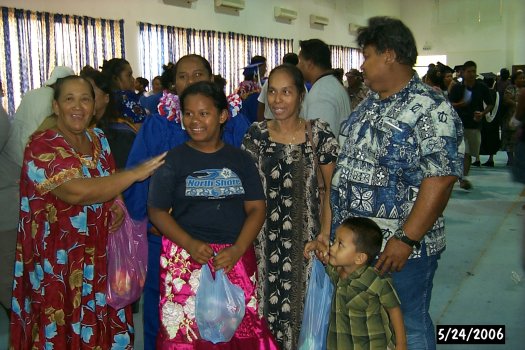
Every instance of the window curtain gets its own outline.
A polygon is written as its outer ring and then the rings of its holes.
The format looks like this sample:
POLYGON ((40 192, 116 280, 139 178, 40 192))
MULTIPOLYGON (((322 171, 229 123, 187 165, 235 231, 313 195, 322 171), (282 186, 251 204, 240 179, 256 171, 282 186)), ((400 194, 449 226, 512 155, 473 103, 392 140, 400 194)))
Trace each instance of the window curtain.
POLYGON ((360 67, 364 59, 360 49, 342 46, 332 45, 328 45, 331 51, 332 59, 332 68, 343 68, 345 73, 354 68, 360 70, 360 67))
POLYGON ((2 7, 0 23, 0 78, 5 95, 2 102, 5 108, 11 116, 20 102, 22 95, 27 91, 42 86, 56 65, 65 65, 71 67, 77 74, 86 64, 97 68, 102 65, 103 60, 115 57, 124 57, 124 20, 97 19, 83 16, 57 14, 2 7))
POLYGON ((293 39, 279 39, 254 36, 230 32, 221 32, 183 28, 145 23, 139 23, 139 45, 141 74, 147 79, 151 79, 162 73, 162 66, 170 62, 174 63, 181 57, 188 54, 198 54, 206 58, 210 63, 214 74, 219 74, 227 80, 226 90, 227 94, 233 92, 243 78, 242 73, 242 68, 248 65, 252 56, 261 55, 267 58, 268 71, 281 63, 283 55, 293 51, 293 39))

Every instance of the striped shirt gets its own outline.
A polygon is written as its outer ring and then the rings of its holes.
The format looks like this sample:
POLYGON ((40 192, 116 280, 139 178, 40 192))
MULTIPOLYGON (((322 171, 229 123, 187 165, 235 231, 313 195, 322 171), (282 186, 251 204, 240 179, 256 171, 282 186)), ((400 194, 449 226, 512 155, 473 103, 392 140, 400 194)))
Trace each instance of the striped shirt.
POLYGON ((391 278, 380 276, 370 265, 359 268, 346 278, 340 279, 339 274, 333 266, 327 265, 327 271, 335 286, 335 293, 332 303, 329 329, 327 340, 327 349, 337 349, 372 350, 394 348, 395 342, 394 334, 386 308, 391 308, 399 306, 400 302, 392 284, 391 278))

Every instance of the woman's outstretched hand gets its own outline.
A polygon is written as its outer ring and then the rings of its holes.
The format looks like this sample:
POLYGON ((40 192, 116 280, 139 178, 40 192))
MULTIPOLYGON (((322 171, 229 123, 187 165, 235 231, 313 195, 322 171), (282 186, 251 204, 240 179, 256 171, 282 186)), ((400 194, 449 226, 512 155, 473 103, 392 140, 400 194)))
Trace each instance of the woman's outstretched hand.
POLYGON ((163 165, 165 161, 165 159, 167 152, 163 153, 150 159, 135 167, 130 170, 136 175, 136 181, 142 181, 146 179, 152 175, 156 169, 163 165))

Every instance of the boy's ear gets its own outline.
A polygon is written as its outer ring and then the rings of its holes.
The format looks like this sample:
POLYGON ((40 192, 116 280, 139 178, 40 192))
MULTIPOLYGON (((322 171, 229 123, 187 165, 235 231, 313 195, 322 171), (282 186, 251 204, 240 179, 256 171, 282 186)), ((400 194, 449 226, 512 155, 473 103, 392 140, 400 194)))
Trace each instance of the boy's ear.
POLYGON ((367 254, 362 252, 358 252, 355 259, 355 263, 361 265, 365 264, 367 262, 368 258, 367 254))

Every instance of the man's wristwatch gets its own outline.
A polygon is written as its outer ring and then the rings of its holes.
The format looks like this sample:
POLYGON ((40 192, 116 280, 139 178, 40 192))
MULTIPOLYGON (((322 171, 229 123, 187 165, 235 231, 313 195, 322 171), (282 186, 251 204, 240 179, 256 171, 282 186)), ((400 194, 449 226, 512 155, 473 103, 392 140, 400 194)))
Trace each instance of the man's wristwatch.
POLYGON ((402 228, 400 228, 395 232, 394 237, 413 248, 420 249, 421 245, 422 244, 418 241, 410 239, 406 234, 402 228))

